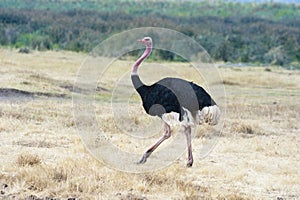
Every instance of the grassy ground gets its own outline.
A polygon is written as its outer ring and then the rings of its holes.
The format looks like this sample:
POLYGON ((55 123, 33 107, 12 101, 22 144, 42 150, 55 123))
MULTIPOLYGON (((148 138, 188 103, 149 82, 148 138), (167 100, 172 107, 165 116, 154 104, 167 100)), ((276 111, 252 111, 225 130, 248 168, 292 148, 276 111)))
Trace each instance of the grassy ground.
MULTIPOLYGON (((33 52, 29 54, 21 54, 14 50, 0 49, 0 133, 1 137, 0 148, 0 198, 5 199, 43 199, 47 198, 60 199, 74 198, 83 199, 274 199, 298 199, 300 195, 300 181, 299 177, 300 159, 300 124, 300 73, 279 68, 219 68, 226 90, 227 112, 222 136, 206 134, 206 127, 197 130, 193 143, 195 162, 192 168, 185 168, 186 153, 170 166, 158 171, 134 174, 117 171, 106 166, 89 154, 77 133, 73 116, 72 97, 73 84, 80 66, 86 55, 66 52, 33 52), (204 159, 199 159, 200 151, 199 147, 205 140, 216 139, 218 143, 211 153, 204 159)), ((126 148, 142 155, 148 144, 138 143, 126 141, 113 123, 113 116, 104 110, 97 109, 97 116, 103 130, 110 134, 113 142, 118 146, 126 148)), ((114 76, 107 77, 99 85, 97 104, 104 106, 108 104, 113 84, 118 73, 124 73, 131 69, 132 61, 116 61, 115 65, 121 67, 111 72, 114 76)), ((188 70, 180 71, 184 64, 172 63, 177 74, 184 74, 185 78, 189 76, 188 70)), ((136 124, 148 122, 144 115, 133 114, 136 124)), ((139 114, 140 104, 135 103, 133 109, 139 114)), ((138 98, 132 96, 131 102, 138 102, 138 98)), ((164 70, 163 75, 167 74, 168 70, 164 70)), ((127 85, 131 84, 129 79, 127 85)), ((158 135, 153 139, 158 139, 158 135)))

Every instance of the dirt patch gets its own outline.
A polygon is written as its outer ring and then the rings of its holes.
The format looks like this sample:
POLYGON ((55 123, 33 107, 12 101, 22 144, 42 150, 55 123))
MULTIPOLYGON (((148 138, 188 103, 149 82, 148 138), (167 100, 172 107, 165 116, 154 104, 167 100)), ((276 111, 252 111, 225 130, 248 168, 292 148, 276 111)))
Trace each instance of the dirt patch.
POLYGON ((65 94, 46 93, 40 92, 30 92, 22 90, 11 88, 0 88, 0 101, 28 101, 33 100, 36 98, 41 97, 60 98, 67 98, 69 97, 65 94))
POLYGON ((30 92, 20 90, 11 88, 0 88, 0 100, 6 100, 21 99, 25 98, 32 99, 34 96, 34 94, 30 92))

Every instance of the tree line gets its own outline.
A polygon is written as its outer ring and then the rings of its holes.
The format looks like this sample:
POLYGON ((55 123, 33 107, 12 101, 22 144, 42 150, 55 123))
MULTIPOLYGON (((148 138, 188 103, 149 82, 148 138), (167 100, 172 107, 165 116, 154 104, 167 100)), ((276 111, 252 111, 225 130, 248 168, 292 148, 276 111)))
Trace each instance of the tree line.
MULTIPOLYGON (((239 10, 242 4, 226 4, 223 10, 218 6, 219 14, 213 10, 214 4, 204 4, 211 7, 211 14, 204 14, 199 10, 199 14, 187 15, 183 7, 188 5, 169 2, 152 1, 148 7, 138 8, 134 11, 129 11, 120 7, 110 8, 108 4, 106 10, 86 9, 64 7, 64 9, 41 8, 37 6, 30 8, 23 7, 19 8, 0 3, 0 45, 19 48, 26 47, 39 50, 47 50, 58 49, 88 52, 103 40, 112 35, 131 28, 149 26, 170 28, 183 33, 193 38, 203 46, 215 61, 257 63, 300 67, 300 18, 296 17, 300 11, 296 5, 283 5, 279 4, 269 5, 262 4, 256 8, 249 4, 243 5, 244 10, 239 10), (157 7, 166 8, 167 12, 159 12, 151 7, 151 3, 157 7), (248 14, 250 8, 258 11, 254 14, 248 14), (266 9, 266 17, 261 10, 266 9), (275 9, 272 17, 271 8, 275 9), (231 9, 233 13, 227 11, 231 9)), ((155 56, 169 60, 176 59, 171 53, 161 51, 155 56)), ((127 2, 128 9, 141 1, 126 0, 121 2, 127 2)), ((83 4, 90 1, 77 1, 83 4)), ((57 0, 62 6, 64 1, 57 0)), ((202 12, 210 13, 207 10, 202 12)))

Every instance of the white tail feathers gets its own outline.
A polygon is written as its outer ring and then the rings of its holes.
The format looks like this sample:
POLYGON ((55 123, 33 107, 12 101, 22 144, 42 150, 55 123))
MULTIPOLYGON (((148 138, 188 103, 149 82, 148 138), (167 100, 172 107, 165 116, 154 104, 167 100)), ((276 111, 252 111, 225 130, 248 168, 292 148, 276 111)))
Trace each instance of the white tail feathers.
POLYGON ((165 122, 171 126, 181 125, 186 126, 194 126, 192 125, 207 123, 212 126, 217 125, 221 115, 221 111, 217 105, 205 107, 200 111, 198 111, 198 117, 197 115, 195 120, 190 111, 185 108, 182 109, 186 112, 184 112, 183 117, 183 119, 180 123, 179 118, 179 113, 172 112, 163 114, 162 118, 165 122))
POLYGON ((221 112, 218 106, 217 105, 213 105, 213 106, 204 107, 201 111, 198 111, 199 115, 199 124, 208 123, 208 124, 214 126, 212 125, 217 125, 221 115, 221 112))

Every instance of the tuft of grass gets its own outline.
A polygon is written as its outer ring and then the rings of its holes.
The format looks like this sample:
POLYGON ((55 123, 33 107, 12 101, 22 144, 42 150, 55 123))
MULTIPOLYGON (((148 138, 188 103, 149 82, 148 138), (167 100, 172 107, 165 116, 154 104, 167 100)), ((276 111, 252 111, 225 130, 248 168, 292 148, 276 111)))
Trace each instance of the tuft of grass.
POLYGON ((218 196, 217 199, 220 200, 246 200, 253 199, 248 197, 248 196, 242 194, 236 193, 233 192, 232 194, 224 196, 218 196))
POLYGON ((66 182, 68 177, 68 173, 66 169, 62 167, 57 167, 59 168, 55 168, 52 172, 52 178, 54 181, 61 182, 66 182))
POLYGON ((228 80, 223 80, 223 84, 226 85, 231 85, 229 86, 237 85, 241 85, 239 83, 228 80))
POLYGON ((201 124, 203 125, 198 125, 195 130, 195 138, 200 139, 202 139, 206 137, 211 137, 219 134, 219 132, 213 127, 207 124, 201 124))
POLYGON ((121 200, 146 200, 148 199, 144 196, 139 194, 134 194, 130 192, 126 194, 117 193, 116 196, 121 200))
POLYGON ((238 123, 233 123, 231 127, 231 131, 236 133, 240 133, 249 134, 251 135, 259 133, 259 132, 256 127, 255 127, 252 125, 240 122, 238 123))
POLYGON ((16 160, 17 165, 21 167, 28 166, 32 166, 37 165, 41 163, 41 160, 39 156, 37 155, 31 154, 27 152, 23 153, 21 153, 17 158, 17 162, 16 160))
POLYGON ((212 195, 209 187, 203 186, 189 182, 183 181, 181 180, 177 180, 176 183, 177 188, 184 193, 184 198, 187 199, 204 199, 208 198, 210 199, 212 195))
POLYGON ((264 71, 269 72, 273 71, 269 68, 265 68, 264 71))

